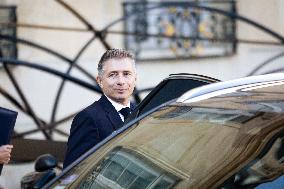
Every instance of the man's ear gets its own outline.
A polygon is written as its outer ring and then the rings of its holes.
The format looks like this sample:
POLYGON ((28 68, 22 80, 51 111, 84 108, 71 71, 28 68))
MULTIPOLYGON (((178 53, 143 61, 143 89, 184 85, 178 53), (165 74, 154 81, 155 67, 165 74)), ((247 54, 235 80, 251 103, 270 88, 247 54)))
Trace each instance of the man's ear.
POLYGON ((137 74, 135 74, 135 87, 137 83, 137 74))
POLYGON ((98 84, 100 87, 101 89, 103 87, 102 82, 102 81, 99 75, 96 77, 96 80, 98 84))

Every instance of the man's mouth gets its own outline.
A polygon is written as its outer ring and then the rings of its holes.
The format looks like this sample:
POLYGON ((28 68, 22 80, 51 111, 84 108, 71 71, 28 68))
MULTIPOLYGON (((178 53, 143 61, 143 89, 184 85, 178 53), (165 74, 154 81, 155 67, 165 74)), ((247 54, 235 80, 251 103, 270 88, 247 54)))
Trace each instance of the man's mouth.
POLYGON ((126 89, 115 89, 117 92, 122 93, 126 91, 126 89))

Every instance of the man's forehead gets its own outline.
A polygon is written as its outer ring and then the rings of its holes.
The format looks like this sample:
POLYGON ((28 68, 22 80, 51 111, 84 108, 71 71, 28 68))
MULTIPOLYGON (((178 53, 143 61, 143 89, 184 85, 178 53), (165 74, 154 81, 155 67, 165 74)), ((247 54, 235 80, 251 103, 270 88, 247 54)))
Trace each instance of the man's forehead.
POLYGON ((103 67, 104 70, 110 70, 108 69, 115 70, 134 70, 134 63, 132 59, 126 58, 122 58, 124 59, 111 59, 105 62, 104 66, 103 67))

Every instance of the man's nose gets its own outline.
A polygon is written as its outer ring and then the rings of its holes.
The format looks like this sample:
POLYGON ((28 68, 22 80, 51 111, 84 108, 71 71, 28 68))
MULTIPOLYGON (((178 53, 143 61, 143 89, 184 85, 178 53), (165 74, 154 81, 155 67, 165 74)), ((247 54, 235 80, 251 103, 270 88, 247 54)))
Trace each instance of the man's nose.
POLYGON ((120 84, 124 84, 125 82, 125 77, 121 74, 119 74, 117 78, 117 83, 120 84))

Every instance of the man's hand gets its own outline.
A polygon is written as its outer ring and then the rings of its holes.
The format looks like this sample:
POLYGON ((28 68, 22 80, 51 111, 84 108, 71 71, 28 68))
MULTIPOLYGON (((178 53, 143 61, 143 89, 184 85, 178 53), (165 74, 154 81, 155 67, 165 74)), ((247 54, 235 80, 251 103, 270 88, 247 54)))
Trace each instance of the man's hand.
POLYGON ((14 145, 4 145, 0 146, 0 164, 6 164, 10 161, 11 153, 13 146, 14 145))

